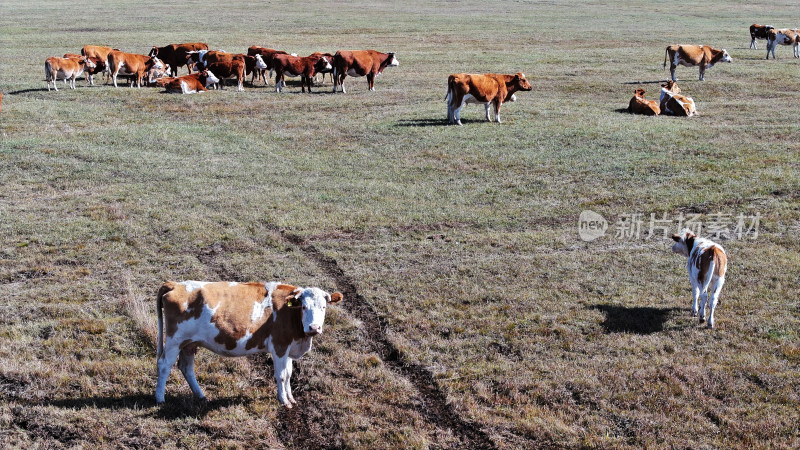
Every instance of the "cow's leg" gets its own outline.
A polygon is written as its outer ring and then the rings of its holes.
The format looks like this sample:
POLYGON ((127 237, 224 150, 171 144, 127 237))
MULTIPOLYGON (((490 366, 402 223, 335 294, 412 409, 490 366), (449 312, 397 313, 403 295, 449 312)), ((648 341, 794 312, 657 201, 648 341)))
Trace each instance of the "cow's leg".
POLYGON ((75 83, 76 77, 74 73, 70 78, 70 81, 69 86, 70 84, 70 89, 75 89, 75 83))
POLYGON ((794 57, 796 58, 800 58, 800 44, 796 43, 793 46, 794 53, 794 57))
POLYGON ((704 75, 705 69, 701 62, 701 66, 699 68, 699 81, 704 81, 704 75))
POLYGON ((715 324, 714 315, 715 309, 719 302, 719 297, 725 280, 724 276, 721 277, 713 276, 710 288, 711 293, 710 294, 709 313, 707 325, 709 328, 713 328, 715 324))
POLYGON ((671 64, 670 69, 670 73, 671 79, 674 83, 676 81, 675 74, 675 70, 677 66, 673 64, 671 64))
POLYGON ((243 85, 244 77, 245 76, 241 75, 239 76, 238 77, 238 86, 237 91, 240 92, 244 91, 243 85))
POLYGON ((285 391, 287 395, 287 398, 292 405, 297 403, 292 394, 291 386, 290 382, 293 369, 293 359, 289 356, 288 359, 286 368, 285 391))
POLYGON ((691 313, 693 317, 697 316, 698 312, 698 300, 700 296, 701 288, 699 284, 693 281, 692 284, 692 293, 693 301, 691 313))
POLYGON ((292 405, 288 398, 286 391, 287 381, 288 381, 291 369, 290 368, 287 374, 287 367, 289 364, 290 359, 287 352, 284 356, 278 357, 274 352, 272 354, 274 369, 274 376, 276 380, 278 399, 280 403, 288 408, 292 408, 292 405))
POLYGON ((346 93, 346 90, 344 85, 344 81, 346 77, 346 75, 344 72, 340 77, 340 81, 339 83, 341 90, 342 93, 346 93))
POLYGON ((770 52, 772 49, 773 59, 775 58, 774 49, 774 43, 776 42, 769 39, 767 41, 767 51, 766 58, 764 59, 769 59, 770 52))
POLYGON ((375 75, 373 74, 369 74, 369 72, 366 76, 367 78, 369 91, 374 91, 374 83, 375 75))
POLYGON ((706 290, 702 290, 700 297, 700 304, 698 313, 698 317, 700 324, 704 323, 706 315, 706 308, 708 300, 708 294, 706 290))
POLYGON ((194 361, 197 350, 196 345, 188 345, 180 351, 178 362, 178 366, 191 389, 195 397, 201 400, 205 400, 205 396, 195 377, 194 366, 194 361))
POLYGON ((750 49, 757 49, 756 39, 755 38, 751 38, 750 49))
POLYGON ((491 116, 490 115, 491 103, 487 103, 483 106, 485 106, 485 116, 487 121, 491 122, 492 120, 491 116))
POLYGON ((178 358, 180 351, 177 345, 171 344, 168 340, 165 344, 164 351, 161 356, 157 361, 158 379, 156 389, 156 403, 164 403, 166 383, 172 367, 178 358))
POLYGON ((502 104, 502 101, 499 99, 494 102, 495 110, 495 118, 497 123, 502 123, 501 121, 499 112, 502 104))

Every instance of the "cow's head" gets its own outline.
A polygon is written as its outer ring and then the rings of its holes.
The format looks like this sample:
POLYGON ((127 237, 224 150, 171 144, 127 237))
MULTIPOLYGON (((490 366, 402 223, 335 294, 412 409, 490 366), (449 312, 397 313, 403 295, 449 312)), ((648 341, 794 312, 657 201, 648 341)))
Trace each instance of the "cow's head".
POLYGON ((152 56, 151 57, 159 55, 158 54, 159 50, 157 46, 153 46, 153 47, 148 54, 148 56, 152 56))
POLYGON ((532 87, 522 72, 517 72, 514 76, 513 82, 515 86, 516 86, 518 90, 527 91, 531 91, 532 87))
POLYGON ((691 250, 694 245, 694 241, 697 236, 688 229, 683 229, 680 234, 675 234, 671 236, 675 243, 672 248, 672 252, 678 253, 686 257, 688 257, 691 250))
POLYGON ((255 54, 254 56, 255 60, 255 68, 261 70, 267 69, 267 66, 262 57, 263 56, 259 54, 255 54))
POLYGON ((318 72, 329 71, 333 69, 333 67, 329 58, 325 56, 322 56, 315 62, 314 67, 315 71, 318 72))
POLYGON ((723 49, 721 50, 722 56, 720 60, 723 62, 731 63, 733 60, 725 49, 723 49))
POLYGON ((302 320, 303 330, 306 335, 310 337, 322 333, 327 305, 339 303, 343 298, 342 294, 338 292, 330 294, 318 288, 298 288, 286 299, 291 301, 287 306, 294 308, 302 308, 302 320))
POLYGON ((146 70, 156 69, 161 70, 163 70, 165 66, 163 62, 158 58, 155 56, 151 56, 149 60, 146 63, 146 70))
POLYGON ((220 81, 210 70, 206 69, 200 73, 200 80, 205 79, 204 86, 207 88, 213 84, 221 82, 220 81))
POLYGON ((91 58, 83 56, 83 61, 82 61, 85 66, 85 68, 91 71, 91 70, 96 68, 98 66, 97 65, 91 58))
POLYGON ((165 64, 163 68, 159 69, 153 66, 147 73, 148 83, 153 84, 156 80, 161 78, 167 75, 170 71, 170 64, 165 64))
POLYGON ((670 80, 660 86, 673 94, 678 94, 682 91, 681 90, 675 82, 671 80, 670 80))
POLYGON ((399 66, 399 62, 396 58, 394 52, 389 52, 388 55, 387 59, 389 62, 386 67, 394 67, 399 66))
POLYGON ((641 88, 639 88, 635 90, 634 95, 636 97, 643 98, 645 93, 645 90, 641 88))

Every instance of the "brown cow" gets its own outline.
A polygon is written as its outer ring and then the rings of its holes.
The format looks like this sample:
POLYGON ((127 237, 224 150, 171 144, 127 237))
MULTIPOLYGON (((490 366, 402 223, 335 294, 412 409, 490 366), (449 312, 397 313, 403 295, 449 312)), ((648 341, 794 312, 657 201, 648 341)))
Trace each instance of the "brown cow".
POLYGON ((153 46, 148 56, 156 56, 165 64, 170 66, 171 70, 170 74, 175 77, 180 66, 186 65, 190 74, 192 69, 187 64, 187 53, 191 51, 204 50, 208 50, 208 44, 204 43, 185 43, 181 44, 172 44, 162 47, 153 46))
POLYGON ((120 51, 112 51, 108 57, 108 64, 112 72, 113 84, 117 88, 117 77, 119 74, 126 75, 133 75, 135 84, 140 88, 146 72, 154 67, 163 69, 164 65, 162 61, 156 57, 138 54, 127 53, 120 51))
POLYGON ((69 85, 71 89, 75 89, 75 79, 87 69, 91 69, 95 67, 94 63, 85 56, 80 58, 66 58, 50 57, 45 60, 45 74, 48 90, 50 92, 50 83, 52 82, 53 88, 57 91, 56 81, 59 79, 70 80, 69 85))
POLYGON ((267 66, 260 53, 255 55, 234 54, 221 51, 200 51, 198 52, 192 52, 189 56, 199 69, 215 67, 214 73, 218 73, 220 79, 229 78, 237 78, 239 91, 243 91, 243 82, 246 74, 253 73, 264 70, 267 66), (238 73, 239 64, 233 64, 235 61, 241 61, 243 65, 243 70, 240 77, 238 73))
MULTIPOLYGON (((281 54, 288 54, 287 52, 263 47, 255 46, 255 45, 248 48, 247 55, 254 56, 257 54, 261 55, 264 62, 267 66, 267 69, 270 70, 270 78, 272 75, 273 65, 272 60, 274 55, 281 54)), ((268 85, 268 81, 266 75, 266 69, 264 70, 254 71, 251 83, 253 86, 256 79, 263 79, 265 85, 268 85)))
POLYGON ((680 116, 690 117, 697 114, 695 104, 692 98, 679 95, 681 91, 677 84, 673 81, 668 81, 662 85, 660 100, 660 109, 662 114, 680 116))
MULTIPOLYGON (((95 68, 89 68, 87 67, 84 73, 85 78, 91 86, 93 84, 93 75, 100 73, 105 73, 107 68, 106 60, 102 60, 97 57, 86 57, 95 64, 95 68)), ((71 53, 67 53, 62 57, 79 60, 85 57, 82 55, 71 53)))
POLYGON ((333 66, 327 56, 312 55, 305 57, 298 57, 282 54, 273 55, 273 66, 276 76, 275 75, 276 92, 281 92, 285 86, 285 75, 301 77, 301 86, 302 92, 305 92, 307 85, 310 94, 313 81, 312 77, 320 70, 331 70, 333 66))
POLYGON ((766 25, 752 24, 749 29, 751 38, 750 49, 757 49, 756 39, 767 39, 769 31, 775 28, 770 25, 766 25))
POLYGON ((785 45, 793 45, 793 54, 795 58, 800 58, 800 30, 796 29, 773 29, 768 32, 767 39, 767 54, 766 59, 769 59, 769 55, 771 51, 774 60, 775 58, 775 48, 778 44, 785 45))
POLYGON ((732 59, 725 49, 715 49, 709 46, 701 45, 671 45, 666 48, 665 53, 664 68, 666 68, 667 58, 670 62, 670 71, 672 81, 676 81, 675 74, 675 70, 678 65, 689 66, 699 66, 699 80, 704 82, 704 74, 706 69, 721 61, 731 63, 732 59))
POLYGON ((381 74, 386 67, 395 67, 399 65, 394 53, 383 53, 372 50, 359 50, 357 51, 337 51, 335 55, 333 64, 334 68, 333 76, 334 80, 333 92, 337 92, 337 86, 340 86, 342 93, 347 93, 343 83, 346 76, 356 77, 367 76, 369 90, 374 92, 374 80, 377 75, 381 74))
POLYGON ((654 100, 647 100, 644 98, 645 90, 640 88, 635 90, 634 96, 630 100, 628 108, 628 112, 633 114, 652 115, 658 116, 661 111, 658 103, 654 100))
POLYGON ((81 55, 86 56, 92 58, 97 58, 103 61, 105 68, 103 72, 104 74, 104 78, 107 83, 111 78, 111 72, 110 68, 107 63, 108 55, 113 51, 119 51, 119 49, 110 47, 91 45, 85 45, 81 51, 81 55))
MULTIPOLYGON (((333 73, 333 67, 334 55, 327 53, 319 52, 315 52, 308 56, 315 56, 326 57, 331 63, 331 69, 317 70, 317 74, 321 75, 321 82, 324 83, 325 76, 326 72, 332 79, 333 73)), ((315 76, 315 80, 316 82, 316 74, 315 76)))
MULTIPOLYGON (((448 77, 448 90, 446 98, 448 102, 447 113, 449 123, 461 125, 460 113, 469 96, 473 97, 476 102, 494 104, 496 122, 501 123, 499 114, 500 108, 503 103, 510 100, 516 91, 531 91, 532 87, 522 72, 518 72, 512 75, 500 74, 453 74, 448 77)), ((491 121, 487 107, 487 120, 491 121)))
POLYGON ((166 79, 158 84, 163 84, 167 92, 174 93, 190 94, 207 91, 209 86, 220 81, 210 70, 206 69, 199 72, 175 78, 166 79))

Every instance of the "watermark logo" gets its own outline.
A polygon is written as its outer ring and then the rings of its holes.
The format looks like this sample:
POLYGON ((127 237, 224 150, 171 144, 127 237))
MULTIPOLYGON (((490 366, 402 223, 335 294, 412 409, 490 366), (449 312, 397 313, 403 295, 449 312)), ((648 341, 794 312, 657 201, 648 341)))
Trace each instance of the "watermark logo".
POLYGON ((608 228, 608 223, 602 215, 590 210, 584 210, 579 217, 579 233, 580 237, 583 241, 590 242, 603 236, 604 236, 608 228))

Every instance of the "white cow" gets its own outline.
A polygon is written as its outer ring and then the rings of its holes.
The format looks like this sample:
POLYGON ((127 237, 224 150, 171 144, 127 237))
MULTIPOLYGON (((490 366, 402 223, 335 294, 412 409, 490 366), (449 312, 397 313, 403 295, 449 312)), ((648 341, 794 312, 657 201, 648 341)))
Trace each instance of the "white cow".
POLYGON ((720 293, 724 284, 727 265, 727 256, 722 246, 710 240, 697 237, 693 232, 684 229, 680 234, 676 234, 671 237, 675 242, 672 248, 674 252, 688 257, 687 268, 691 282, 693 299, 692 316, 698 316, 698 298, 701 298, 699 309, 699 318, 701 324, 705 321, 705 307, 709 305, 708 328, 714 328, 714 312, 719 300, 720 293), (711 290, 711 298, 709 302, 707 290, 711 290))

